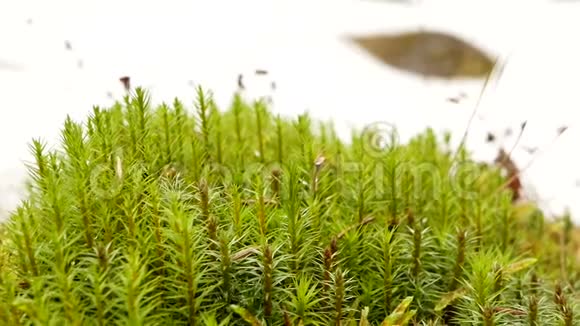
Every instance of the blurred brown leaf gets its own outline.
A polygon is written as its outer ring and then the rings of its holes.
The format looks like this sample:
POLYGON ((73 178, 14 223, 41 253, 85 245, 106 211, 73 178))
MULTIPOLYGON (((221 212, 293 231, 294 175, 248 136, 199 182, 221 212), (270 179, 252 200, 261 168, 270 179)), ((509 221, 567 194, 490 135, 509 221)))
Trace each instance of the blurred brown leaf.
POLYGON ((421 31, 396 34, 380 34, 350 37, 350 40, 362 48, 374 57, 384 63, 399 69, 427 77, 450 78, 484 78, 490 74, 494 65, 494 60, 480 49, 454 36, 438 32, 421 31))
POLYGON ((119 79, 123 85, 126 91, 130 91, 131 87, 130 82, 130 77, 128 76, 123 76, 119 78, 119 79))

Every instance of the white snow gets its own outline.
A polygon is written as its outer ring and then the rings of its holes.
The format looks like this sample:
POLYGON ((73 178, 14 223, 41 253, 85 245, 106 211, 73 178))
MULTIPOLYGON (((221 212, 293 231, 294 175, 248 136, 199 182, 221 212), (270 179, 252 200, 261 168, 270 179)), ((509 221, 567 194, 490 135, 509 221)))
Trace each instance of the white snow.
POLYGON ((523 177, 529 197, 538 201, 547 214, 561 214, 568 208, 576 222, 580 222, 580 156, 576 154, 578 137, 576 108, 580 105, 576 89, 580 83, 579 50, 574 37, 580 25, 580 2, 547 0, 421 0, 412 6, 382 0, 207 0, 185 1, 88 0, 82 1, 0 0, 0 149, 0 219, 16 206, 22 195, 22 182, 26 172, 23 160, 29 160, 28 144, 33 137, 40 137, 55 145, 66 114, 78 120, 83 119, 94 105, 106 106, 112 103, 106 92, 118 97, 124 93, 118 77, 129 75, 133 85, 147 87, 155 101, 171 101, 175 96, 192 103, 194 96, 193 84, 212 90, 219 106, 228 105, 237 86, 237 74, 245 73, 249 98, 268 92, 270 81, 275 80, 274 110, 291 116, 308 110, 315 119, 333 119, 341 135, 348 136, 352 126, 360 127, 378 120, 396 123, 403 140, 431 125, 437 130, 450 129, 457 144, 463 134, 484 82, 443 82, 421 79, 382 65, 361 50, 345 41, 346 35, 425 28, 451 32, 503 58, 509 58, 501 79, 487 90, 471 126, 468 145, 478 159, 492 161, 499 146, 484 143, 488 130, 500 135, 509 127, 513 134, 499 139, 507 149, 511 149, 523 121, 527 121, 527 127, 513 155, 519 166, 526 166, 532 157, 522 148, 536 146, 547 152, 536 158, 523 177), (249 78, 254 69, 268 69, 268 81, 249 78), (464 91, 469 97, 458 105, 445 99, 464 91), (567 125, 569 129, 552 144, 557 128, 567 125), (72 50, 65 50, 65 41, 71 42, 72 50))

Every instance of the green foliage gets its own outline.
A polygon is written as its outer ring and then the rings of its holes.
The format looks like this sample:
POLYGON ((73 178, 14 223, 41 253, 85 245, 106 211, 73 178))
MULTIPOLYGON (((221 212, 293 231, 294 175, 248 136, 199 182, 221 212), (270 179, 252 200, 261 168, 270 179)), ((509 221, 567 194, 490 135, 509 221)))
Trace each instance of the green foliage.
POLYGON ((61 148, 49 151, 39 139, 30 146, 36 162, 30 165, 30 194, 4 225, 0 255, 0 322, 4 325, 435 325, 449 324, 518 325, 572 325, 577 323, 576 298, 578 279, 574 230, 570 223, 547 223, 537 210, 511 204, 509 190, 497 190, 505 182, 497 169, 470 161, 462 148, 458 156, 444 149, 431 129, 404 144, 398 144, 394 133, 383 135, 371 129, 354 132, 350 143, 340 140, 329 123, 316 124, 306 113, 294 119, 274 115, 262 102, 246 104, 237 94, 229 110, 218 111, 209 93, 199 88, 194 110, 189 111, 179 100, 153 108, 145 91, 138 88, 132 96, 108 109, 95 108, 85 124, 65 119, 61 148), (381 148, 380 141, 390 142, 381 148))

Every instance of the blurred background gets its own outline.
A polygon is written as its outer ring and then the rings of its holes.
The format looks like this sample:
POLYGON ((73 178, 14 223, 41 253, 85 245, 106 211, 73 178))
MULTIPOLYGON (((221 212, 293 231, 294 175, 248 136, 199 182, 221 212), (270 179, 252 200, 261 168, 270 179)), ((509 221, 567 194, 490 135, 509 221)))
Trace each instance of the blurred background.
POLYGON ((67 115, 80 121, 96 106, 108 106, 126 93, 120 77, 128 76, 132 87, 141 86, 149 90, 155 103, 178 97, 192 106, 196 85, 211 90, 218 105, 225 109, 242 82, 245 99, 272 98, 272 110, 289 116, 308 111, 313 118, 334 121, 340 135, 348 139, 351 130, 380 120, 395 124, 403 141, 430 126, 440 133, 450 131, 456 146, 469 126, 467 146, 477 160, 494 161, 500 147, 512 152, 513 161, 522 168, 533 162, 522 174, 525 197, 538 202, 547 215, 570 212, 575 221, 580 221, 580 158, 577 153, 579 134, 577 129, 579 98, 580 48, 576 45, 580 28, 580 2, 569 0, 246 0, 145 1, 119 0, 81 1, 0 0, 0 220, 16 206, 22 195, 26 161, 30 159, 28 145, 32 138, 41 138, 51 145, 58 145, 60 129, 67 115), (487 84, 484 72, 496 62, 500 64, 487 84), (519 136, 523 121, 527 127, 519 136), (484 85, 485 91, 475 112, 484 85))

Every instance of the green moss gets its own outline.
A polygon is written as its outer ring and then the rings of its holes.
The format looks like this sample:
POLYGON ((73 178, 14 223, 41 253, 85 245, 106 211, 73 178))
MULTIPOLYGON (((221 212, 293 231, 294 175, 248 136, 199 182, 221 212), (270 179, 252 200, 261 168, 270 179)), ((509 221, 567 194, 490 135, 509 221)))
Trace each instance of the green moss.
POLYGON ((381 135, 370 129, 354 132, 350 143, 339 140, 330 124, 316 124, 307 114, 292 119, 276 116, 262 103, 244 103, 237 95, 228 110, 217 110, 208 92, 199 89, 194 111, 179 101, 153 108, 145 91, 137 89, 133 95, 109 109, 95 108, 85 124, 67 119, 63 126, 61 150, 47 151, 38 139, 30 147, 37 161, 29 167, 32 182, 28 198, 6 223, 0 254, 0 320, 3 325, 300 325, 505 324, 575 324, 577 272, 573 227, 545 222, 539 211, 512 205, 509 190, 500 190, 504 180, 496 169, 469 161, 467 152, 447 153, 431 129, 415 137, 407 144, 398 144, 394 134, 381 135), (384 148, 378 146, 380 137, 391 142, 384 148))

